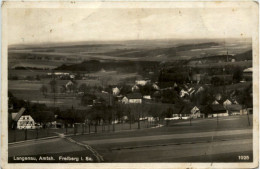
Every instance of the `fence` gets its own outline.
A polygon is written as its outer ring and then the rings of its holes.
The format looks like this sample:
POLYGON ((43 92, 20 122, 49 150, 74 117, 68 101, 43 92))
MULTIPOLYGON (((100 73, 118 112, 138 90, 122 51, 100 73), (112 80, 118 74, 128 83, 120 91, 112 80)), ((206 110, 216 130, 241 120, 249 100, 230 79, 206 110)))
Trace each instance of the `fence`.
MULTIPOLYGON (((14 142, 27 140, 43 138, 47 137, 56 136, 59 134, 71 135, 82 134, 87 134, 111 132, 121 131, 128 130, 135 130, 139 129, 138 125, 138 121, 133 123, 128 123, 110 124, 94 125, 90 125, 82 123, 74 124, 74 127, 56 128, 51 128, 31 129, 27 129, 19 130, 17 129, 8 131, 8 142, 14 142)), ((158 125, 158 122, 150 122, 146 121, 140 121, 140 129, 149 128, 154 127, 158 125)))

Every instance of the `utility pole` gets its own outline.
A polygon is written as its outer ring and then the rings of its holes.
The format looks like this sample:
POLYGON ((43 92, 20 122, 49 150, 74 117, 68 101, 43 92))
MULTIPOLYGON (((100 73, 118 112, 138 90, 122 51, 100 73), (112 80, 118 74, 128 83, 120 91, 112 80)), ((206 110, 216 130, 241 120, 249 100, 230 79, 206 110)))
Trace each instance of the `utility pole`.
POLYGON ((217 115, 217 127, 218 125, 218 113, 217 115))
MULTIPOLYGON (((248 110, 247 113, 248 123, 249 127, 250 125, 249 112, 248 110)), ((246 108, 246 110, 247 110, 247 109, 246 108)))

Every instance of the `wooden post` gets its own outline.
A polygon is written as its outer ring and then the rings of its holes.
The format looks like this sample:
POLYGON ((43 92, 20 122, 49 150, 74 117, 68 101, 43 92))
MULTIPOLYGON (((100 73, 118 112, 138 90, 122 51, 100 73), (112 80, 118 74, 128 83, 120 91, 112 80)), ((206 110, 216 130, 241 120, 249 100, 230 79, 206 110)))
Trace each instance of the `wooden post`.
POLYGON ((218 113, 217 116, 217 127, 219 122, 218 121, 218 113))
POLYGON ((16 129, 14 127, 14 143, 16 140, 16 129))
POLYGON ((25 140, 27 140, 27 129, 25 129, 25 140))
POLYGON ((65 134, 67 134, 68 125, 66 123, 65 128, 65 134))
POLYGON ((38 128, 36 128, 36 139, 38 139, 38 128))
POLYGON ((76 135, 76 124, 74 124, 74 135, 76 135))
POLYGON ((48 130, 48 128, 46 128, 47 137, 49 135, 48 130))
POLYGON ((113 117, 114 123, 112 120, 113 125, 112 123, 113 127, 113 133, 115 130, 115 119, 114 110, 113 113, 113 117))
POLYGON ((250 127, 250 121, 249 116, 249 112, 247 111, 248 124, 250 127))

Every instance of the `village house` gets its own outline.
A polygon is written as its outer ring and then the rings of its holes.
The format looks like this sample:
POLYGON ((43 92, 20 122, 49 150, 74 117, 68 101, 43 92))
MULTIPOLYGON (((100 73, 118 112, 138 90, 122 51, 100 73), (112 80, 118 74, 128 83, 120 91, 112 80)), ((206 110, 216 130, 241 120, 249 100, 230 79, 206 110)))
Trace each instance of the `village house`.
POLYGON ((152 81, 148 80, 136 80, 135 83, 137 85, 144 86, 152 81))
POLYGON ((22 115, 17 122, 17 129, 35 129, 35 122, 33 118, 29 115, 22 115))
POLYGON ((243 109, 242 105, 236 104, 232 104, 234 105, 227 105, 227 107, 226 108, 229 115, 246 115, 247 114, 247 110, 245 109, 243 109))
POLYGON ((12 128, 23 129, 35 129, 35 122, 33 118, 29 115, 23 115, 26 109, 22 107, 19 111, 20 112, 14 113, 11 114, 13 122, 12 128))
POLYGON ((131 93, 127 95, 128 103, 142 103, 142 97, 141 93, 131 93))
POLYGON ((228 99, 226 99, 223 103, 224 108, 225 108, 229 105, 232 105, 232 102, 228 99))
POLYGON ((191 110, 191 118, 203 118, 206 116, 204 114, 200 112, 200 109, 196 106, 194 106, 191 110))
POLYGON ((252 80, 253 70, 253 69, 251 66, 250 68, 244 69, 243 72, 243 76, 244 80, 248 81, 252 80))
POLYGON ((129 102, 128 98, 125 96, 124 96, 121 101, 123 104, 128 104, 129 102))
POLYGON ((200 74, 192 74, 191 79, 191 83, 194 82, 199 83, 201 81, 202 77, 202 75, 200 74))
POLYGON ((117 87, 113 88, 112 87, 112 92, 114 96, 116 96, 120 93, 120 89, 117 87))
POLYGON ((159 90, 159 86, 158 85, 154 83, 152 86, 155 90, 159 90))
POLYGON ((67 82, 65 86, 67 92, 70 92, 74 91, 74 87, 75 83, 74 82, 70 80, 70 81, 67 82))
POLYGON ((189 95, 189 93, 183 89, 180 91, 180 97, 184 97, 185 95, 189 95))
POLYGON ((139 88, 136 84, 131 88, 132 92, 135 92, 139 90, 139 88))
POLYGON ((219 116, 217 117, 224 116, 228 116, 228 114, 226 110, 223 105, 219 104, 215 104, 217 105, 210 105, 208 115, 207 113, 207 117, 215 117, 219 116))
POLYGON ((151 96, 149 95, 145 95, 144 94, 143 99, 151 100, 151 96))

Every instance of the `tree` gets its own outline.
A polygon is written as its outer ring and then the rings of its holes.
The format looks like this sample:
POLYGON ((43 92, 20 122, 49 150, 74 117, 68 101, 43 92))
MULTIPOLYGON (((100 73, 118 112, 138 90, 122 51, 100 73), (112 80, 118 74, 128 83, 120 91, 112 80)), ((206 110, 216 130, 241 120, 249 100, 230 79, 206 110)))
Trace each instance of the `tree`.
POLYGON ((88 92, 88 88, 86 84, 84 83, 82 83, 79 87, 79 91, 82 92, 87 93, 88 92))
POLYGON ((220 85, 221 85, 222 81, 219 77, 214 77, 216 76, 212 77, 211 82, 211 84, 215 86, 220 85))
POLYGON ((165 103, 170 103, 174 104, 179 98, 178 99, 178 95, 175 90, 163 90, 162 93, 162 102, 165 103))
MULTIPOLYGON (((163 117, 166 118, 171 118, 173 114, 173 109, 169 107, 166 111, 163 112, 163 117)), ((166 126, 170 125, 169 124, 169 120, 166 121, 166 126)))
POLYGON ((54 79, 52 79, 49 83, 49 84, 51 88, 51 92, 54 93, 56 92, 57 84, 56 80, 54 79))
POLYGON ((236 67, 234 70, 233 75, 233 80, 235 83, 239 83, 242 79, 242 76, 243 72, 241 68, 240 67, 236 67))
POLYGON ((97 99, 95 95, 86 93, 82 96, 81 100, 81 104, 85 106, 90 105, 94 104, 93 103, 93 100, 97 99))
POLYGON ((56 93, 57 83, 54 77, 49 83, 51 87, 51 90, 53 94, 53 100, 54 106, 55 108, 56 95, 55 96, 56 93))
POLYGON ((42 85, 40 89, 40 90, 44 96, 45 98, 48 91, 48 89, 46 85, 42 85))

